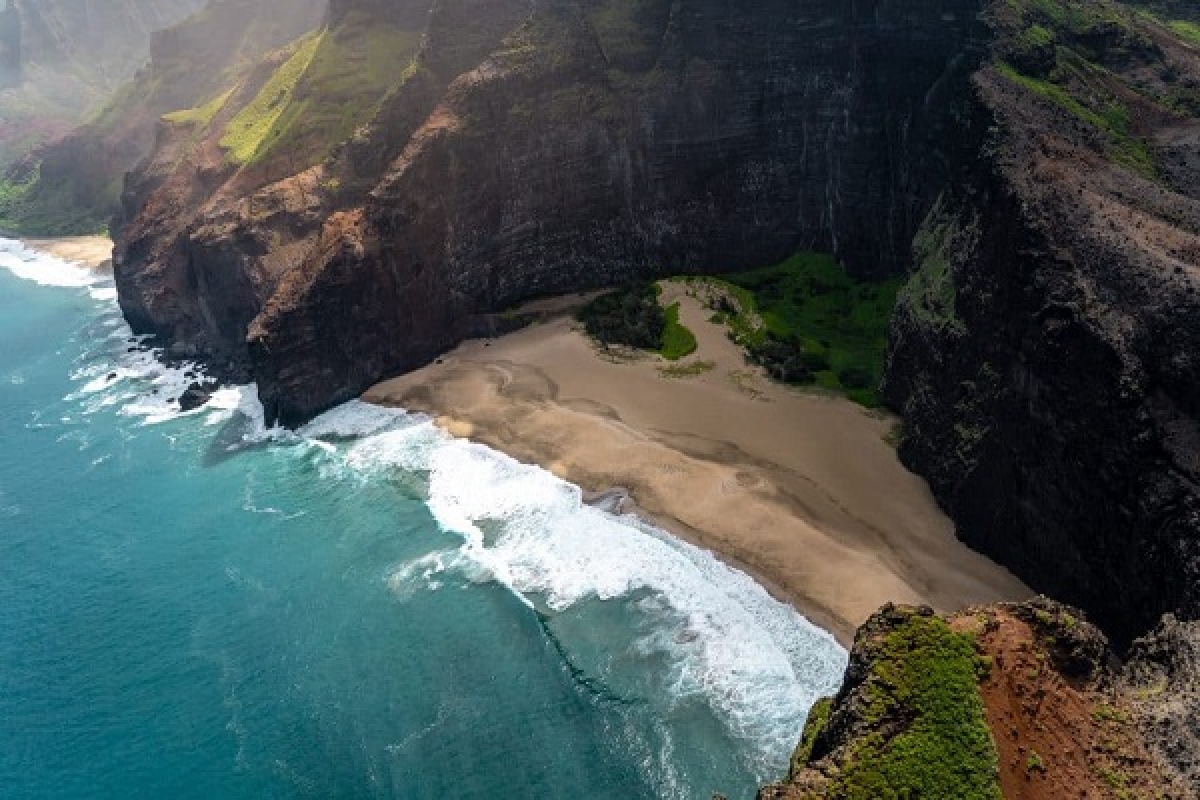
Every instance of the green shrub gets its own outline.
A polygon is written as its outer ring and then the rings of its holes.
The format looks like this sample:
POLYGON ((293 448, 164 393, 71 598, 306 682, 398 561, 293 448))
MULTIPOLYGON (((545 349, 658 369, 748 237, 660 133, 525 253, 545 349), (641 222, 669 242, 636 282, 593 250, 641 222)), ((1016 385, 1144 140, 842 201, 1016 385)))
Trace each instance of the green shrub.
POLYGON ((680 306, 677 301, 664 311, 665 325, 660 353, 667 360, 676 361, 693 353, 698 349, 698 344, 694 334, 679 322, 680 306))
POLYGON ((901 280, 863 281, 852 278, 829 254, 801 253, 778 265, 726 276, 721 284, 733 299, 717 310, 725 313, 734 340, 746 348, 752 360, 763 366, 774 379, 791 384, 812 385, 841 392, 854 401, 871 408, 880 404, 877 388, 881 382, 889 328, 901 280), (846 373, 855 385, 847 385, 840 377, 846 373))
POLYGON ((664 338, 667 328, 667 316, 658 301, 657 287, 653 284, 642 284, 599 295, 579 312, 578 317, 588 334, 605 345, 622 345, 659 352, 664 346, 664 338))
POLYGON ((884 637, 881 652, 872 664, 867 686, 868 720, 876 730, 855 747, 825 796, 845 800, 898 800, 902 798, 955 798, 959 800, 1000 800, 998 757, 986 720, 977 682, 977 654, 973 637, 955 632, 940 618, 914 615, 884 637))

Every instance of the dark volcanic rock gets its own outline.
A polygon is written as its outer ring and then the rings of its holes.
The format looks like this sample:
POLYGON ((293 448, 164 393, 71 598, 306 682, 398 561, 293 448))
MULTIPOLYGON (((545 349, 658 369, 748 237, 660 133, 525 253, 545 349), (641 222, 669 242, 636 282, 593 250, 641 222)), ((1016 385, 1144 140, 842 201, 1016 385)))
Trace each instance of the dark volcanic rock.
MULTIPOLYGON (((532 296, 670 273, 737 269, 775 261, 803 247, 833 251, 858 275, 893 274, 907 264, 909 240, 941 187, 959 138, 949 134, 983 43, 978 0, 854 3, 771 0, 738 6, 712 0, 560 0, 536 5, 525 0, 410 0, 385 6, 366 0, 340 0, 330 11, 423 20, 425 40, 417 62, 371 124, 321 168, 320 183, 340 187, 308 208, 262 220, 227 197, 208 207, 192 198, 156 208, 149 174, 134 179, 116 261, 123 302, 137 329, 193 342, 197 350, 249 363, 271 417, 296 424, 384 376, 420 365, 474 330, 476 317, 532 296), (294 244, 287 268, 279 268, 256 242, 294 244), (200 308, 204 304, 241 310, 218 325, 200 308), (224 289, 205 293, 195 276, 222 274, 224 289), (208 248, 211 232, 226 244, 208 248)), ((263 188, 264 201, 288 194, 279 186, 263 188)))
POLYGON ((1175 89, 1155 82, 1164 74, 1200 78, 1200 53, 1166 37, 1133 29, 1124 36, 1140 44, 1116 53, 1106 67, 1123 80, 1108 91, 1131 108, 1152 161, 1129 161, 1132 144, 1100 136, 1074 112, 989 67, 975 78, 979 105, 972 136, 981 142, 982 157, 969 162, 917 237, 918 270, 895 315, 885 388, 886 401, 905 415, 906 436, 900 450, 903 461, 928 479, 967 543, 1002 562, 1035 588, 1084 608, 1122 647, 1171 610, 1192 618, 1200 612, 1200 253, 1200 188, 1194 171, 1153 170, 1154 158, 1164 164, 1177 141, 1196 141, 1200 120, 1172 113, 1144 98, 1175 89))
POLYGON ((1173 765, 1192 786, 1200 788, 1200 622, 1182 623, 1172 615, 1166 615, 1158 627, 1134 642, 1123 675, 1123 681, 1138 706, 1142 731, 1156 752, 1173 765))
POLYGON ((182 394, 178 401, 182 412, 186 412, 194 410, 207 404, 212 399, 212 393, 217 387, 216 383, 205 383, 193 382, 182 394))

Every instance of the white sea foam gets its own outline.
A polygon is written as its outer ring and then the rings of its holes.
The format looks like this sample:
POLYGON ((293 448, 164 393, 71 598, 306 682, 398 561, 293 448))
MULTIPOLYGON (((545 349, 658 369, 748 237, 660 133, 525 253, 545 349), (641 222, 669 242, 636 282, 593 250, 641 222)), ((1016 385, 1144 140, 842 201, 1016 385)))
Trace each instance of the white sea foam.
MULTIPOLYGON (((524 465, 486 447, 447 436, 426 417, 355 401, 334 409, 293 434, 266 428, 255 386, 223 388, 197 414, 210 426, 240 422, 235 443, 269 441, 310 448, 336 476, 371 480, 398 470, 427 475, 429 507, 442 528, 463 537, 460 548, 432 553, 396 568, 388 578, 389 585, 399 596, 439 588, 449 572, 475 582, 496 581, 528 603, 561 612, 587 600, 631 599, 654 624, 634 648, 648 656, 664 656, 672 665, 672 691, 679 701, 701 695, 746 747, 759 774, 766 777, 785 764, 805 714, 816 698, 837 689, 847 656, 833 638, 772 597, 754 581, 711 555, 630 517, 615 516, 584 504, 580 490, 535 467, 524 465)), ((177 397, 202 374, 197 365, 165 366, 156 351, 128 347, 135 340, 113 304, 115 291, 91 272, 31 252, 14 242, 0 239, 0 266, 44 285, 87 288, 94 300, 111 305, 111 333, 73 377, 81 386, 74 396, 88 414, 118 404, 120 413, 150 426, 181 416, 177 397)), ((248 511, 285 515, 279 508, 257 506, 252 493, 244 500, 248 511)))
POLYGON ((0 267, 7 269, 18 277, 35 282, 41 285, 74 288, 85 288, 104 282, 105 278, 97 273, 82 266, 26 247, 19 241, 0 237, 0 267))
POLYGON ((428 505, 443 528, 463 536, 464 544, 457 553, 435 553, 398 567, 389 582, 400 595, 438 586, 443 572, 469 565, 472 580, 495 580, 527 599, 561 612, 587 599, 611 600, 649 593, 647 611, 667 610, 672 621, 638 644, 647 653, 667 654, 674 667, 674 692, 680 699, 702 694, 735 734, 756 750, 763 774, 784 764, 811 702, 837 688, 847 656, 831 636, 810 623, 793 609, 775 600, 755 581, 703 551, 629 517, 617 517, 584 504, 580 490, 539 468, 525 465, 481 445, 449 437, 423 417, 352 402, 313 421, 300 435, 346 436, 367 433, 342 451, 341 466, 365 477, 396 468, 428 474, 428 505))

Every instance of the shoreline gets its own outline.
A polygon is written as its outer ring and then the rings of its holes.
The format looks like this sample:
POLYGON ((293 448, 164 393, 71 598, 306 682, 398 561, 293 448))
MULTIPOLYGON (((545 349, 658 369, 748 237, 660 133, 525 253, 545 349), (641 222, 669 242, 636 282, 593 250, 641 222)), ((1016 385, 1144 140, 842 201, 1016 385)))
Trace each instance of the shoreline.
POLYGON ((111 274, 113 243, 109 237, 98 235, 82 235, 46 238, 15 236, 5 236, 18 241, 29 248, 100 273, 111 274))
MULTIPOLYGON (((533 325, 493 340, 470 340, 427 367, 377 385, 363 394, 364 401, 431 414, 441 428, 540 467, 581 488, 586 502, 620 513, 630 513, 747 573, 778 600, 790 604, 848 648, 859 625, 884 602, 927 604, 945 613, 1001 600, 1023 600, 1034 593, 1002 568, 958 542, 924 482, 903 468, 887 438, 897 419, 830 395, 778 385, 747 364, 743 354, 683 284, 667 283, 663 302, 680 304, 681 321, 698 337, 698 352, 672 365, 655 355, 603 350, 576 329, 572 312, 592 294, 533 302, 521 310, 538 319, 533 325)), ((94 271, 111 270, 111 240, 96 235, 50 239, 20 238, 21 244, 94 271)))
POLYGON ((453 436, 475 440, 580 486, 589 501, 625 492, 630 500, 621 509, 721 557, 849 646, 857 627, 886 602, 926 604, 947 612, 997 601, 1026 599, 1034 593, 1007 571, 959 542, 923 480, 905 470, 886 438, 897 420, 889 415, 864 409, 844 399, 778 385, 747 364, 741 351, 682 284, 667 283, 663 303, 680 302, 681 320, 696 335, 700 349, 689 358, 672 365, 653 355, 606 352, 578 331, 569 312, 585 298, 561 298, 530 304, 521 311, 542 315, 534 325, 496 339, 467 341, 428 367, 379 384, 362 395, 365 401, 429 414, 453 436))

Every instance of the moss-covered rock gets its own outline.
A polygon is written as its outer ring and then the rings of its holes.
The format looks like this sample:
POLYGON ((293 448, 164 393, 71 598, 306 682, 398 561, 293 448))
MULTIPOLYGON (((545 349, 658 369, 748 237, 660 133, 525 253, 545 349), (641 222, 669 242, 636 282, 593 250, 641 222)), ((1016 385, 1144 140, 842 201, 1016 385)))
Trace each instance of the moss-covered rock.
POLYGON ((929 609, 888 607, 873 616, 857 633, 844 688, 835 699, 815 708, 789 775, 788 784, 764 789, 759 798, 823 798, 853 800, 914 797, 1000 800, 996 751, 984 714, 978 683, 984 668, 971 635, 958 632, 929 609))

